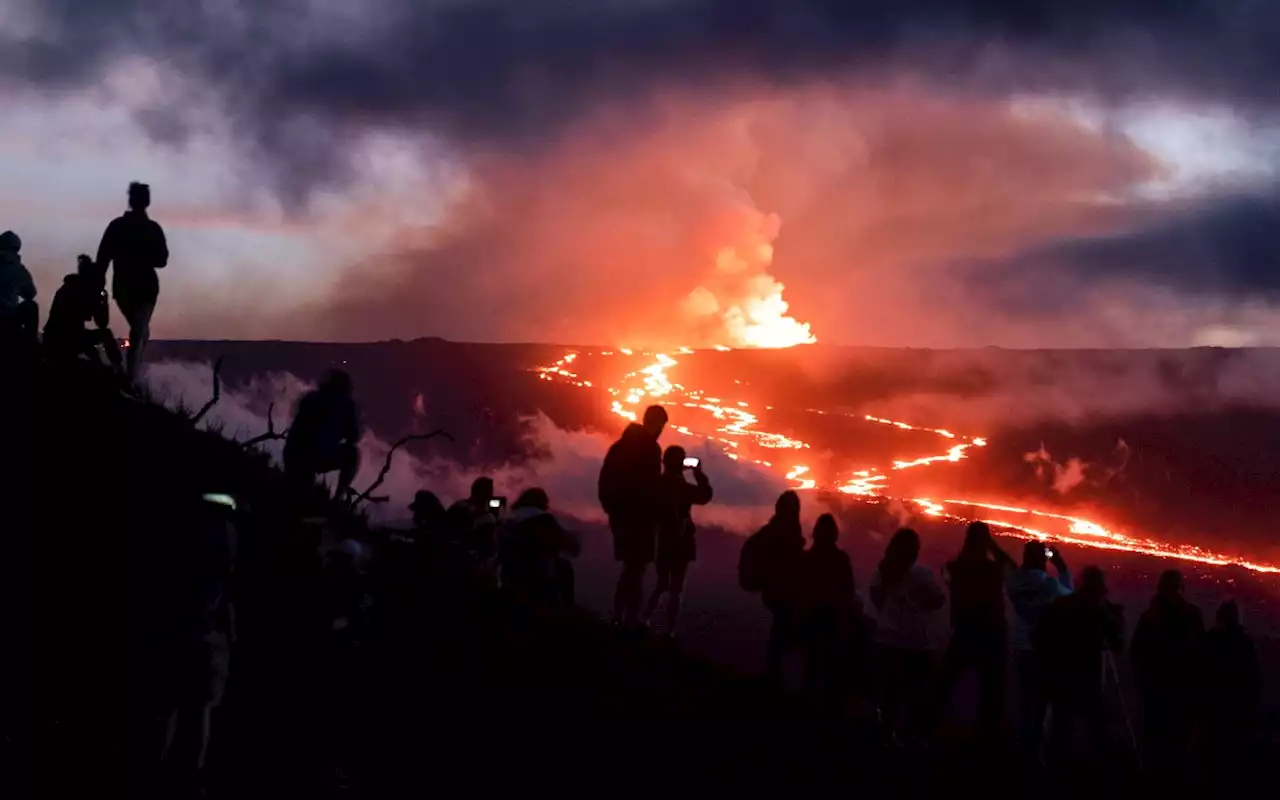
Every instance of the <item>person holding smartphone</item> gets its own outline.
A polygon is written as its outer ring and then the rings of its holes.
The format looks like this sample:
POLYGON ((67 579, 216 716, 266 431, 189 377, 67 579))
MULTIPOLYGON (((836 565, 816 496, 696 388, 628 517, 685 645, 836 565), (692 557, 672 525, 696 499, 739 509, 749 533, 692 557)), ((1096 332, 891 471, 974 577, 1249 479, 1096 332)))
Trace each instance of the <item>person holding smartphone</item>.
POLYGON ((691 513, 693 505, 707 505, 713 498, 712 487, 697 458, 688 458, 683 447, 674 445, 667 448, 663 455, 663 469, 659 500, 660 515, 657 536, 656 553, 657 581, 642 618, 646 624, 656 611, 663 595, 667 594, 665 636, 673 636, 678 618, 683 590, 689 564, 696 560, 696 532, 691 513), (692 475, 695 483, 690 483, 685 476, 686 471, 692 475))
POLYGON ((1021 705, 1022 738, 1030 756, 1039 757, 1048 703, 1047 689, 1044 683, 1044 666, 1032 643, 1032 635, 1050 605, 1059 598, 1070 594, 1073 590, 1072 577, 1065 559, 1042 542, 1032 540, 1024 545, 1021 567, 1010 572, 1007 578, 1007 593, 1015 613, 1015 622, 1012 640, 1021 705), (1048 573, 1049 564, 1054 566, 1055 575, 1048 573))

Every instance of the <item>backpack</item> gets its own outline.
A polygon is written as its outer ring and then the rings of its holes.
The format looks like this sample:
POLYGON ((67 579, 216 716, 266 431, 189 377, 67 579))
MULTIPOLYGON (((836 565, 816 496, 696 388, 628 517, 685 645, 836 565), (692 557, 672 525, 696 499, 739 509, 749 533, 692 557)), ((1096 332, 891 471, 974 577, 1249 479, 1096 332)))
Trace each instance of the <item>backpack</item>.
POLYGON ((610 447, 602 464, 598 480, 598 498, 602 508, 607 515, 614 515, 624 499, 629 467, 625 446, 620 440, 610 447))
POLYGON ((764 529, 749 537, 745 542, 740 553, 738 568, 738 578, 740 588, 747 592, 756 593, 763 591, 767 581, 767 543, 764 529))

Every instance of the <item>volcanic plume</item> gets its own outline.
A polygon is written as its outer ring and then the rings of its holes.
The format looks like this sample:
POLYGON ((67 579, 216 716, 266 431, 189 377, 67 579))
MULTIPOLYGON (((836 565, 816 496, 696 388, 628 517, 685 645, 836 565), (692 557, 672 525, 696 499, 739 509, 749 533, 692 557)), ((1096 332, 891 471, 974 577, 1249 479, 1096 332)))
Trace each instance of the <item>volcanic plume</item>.
POLYGON ((736 187, 726 186, 726 205, 722 212, 712 217, 705 246, 712 258, 714 272, 688 294, 683 307, 694 320, 695 329, 709 337, 712 344, 726 343, 740 347, 784 347, 817 342, 808 324, 799 322, 787 314, 789 305, 782 297, 784 286, 767 272, 774 255, 773 242, 778 235, 781 221, 777 214, 766 214, 758 210, 747 193, 736 187))

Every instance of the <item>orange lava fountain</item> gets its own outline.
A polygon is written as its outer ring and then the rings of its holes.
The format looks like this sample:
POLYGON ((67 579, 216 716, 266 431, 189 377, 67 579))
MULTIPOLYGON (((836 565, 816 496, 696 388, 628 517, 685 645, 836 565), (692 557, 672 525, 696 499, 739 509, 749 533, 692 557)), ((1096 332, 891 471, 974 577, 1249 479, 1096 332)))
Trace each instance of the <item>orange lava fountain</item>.
MULTIPOLYGON (((688 436, 704 438, 724 447, 728 458, 753 462, 782 472, 798 491, 819 488, 809 466, 800 462, 800 454, 812 446, 806 442, 757 428, 760 421, 746 401, 711 397, 672 380, 671 372, 680 362, 666 353, 641 353, 645 365, 622 376, 615 386, 608 386, 611 413, 634 422, 642 405, 656 404, 700 410, 708 413, 720 424, 712 431, 696 431, 684 425, 671 424, 669 428, 688 436), (743 444, 780 451, 776 458, 764 459, 749 458, 740 452, 743 444)), ((1280 567, 1197 548, 1136 537, 1085 519, 1046 511, 967 499, 896 498, 914 505, 926 516, 960 521, 983 520, 1004 535, 1024 539, 1051 540, 1090 548, 1119 551, 1218 566, 1234 565, 1259 573, 1280 574, 1280 567), (1051 532, 1031 525, 1037 519, 1063 530, 1051 532)), ((964 460, 972 448, 986 447, 987 439, 957 434, 945 429, 924 427, 864 414, 860 419, 905 430, 932 433, 953 443, 940 454, 909 460, 894 460, 886 472, 874 467, 844 475, 827 487, 870 503, 894 499, 888 492, 892 472, 964 460)), ((553 364, 535 369, 541 379, 590 388, 594 385, 571 370, 579 353, 569 353, 553 364)), ((695 355, 693 350, 681 347, 676 353, 684 357, 695 355)), ((810 408, 808 412, 826 415, 834 412, 810 408)), ((632 358, 633 351, 621 347, 618 352, 632 358)), ((601 356, 614 356, 614 351, 600 351, 601 356)))

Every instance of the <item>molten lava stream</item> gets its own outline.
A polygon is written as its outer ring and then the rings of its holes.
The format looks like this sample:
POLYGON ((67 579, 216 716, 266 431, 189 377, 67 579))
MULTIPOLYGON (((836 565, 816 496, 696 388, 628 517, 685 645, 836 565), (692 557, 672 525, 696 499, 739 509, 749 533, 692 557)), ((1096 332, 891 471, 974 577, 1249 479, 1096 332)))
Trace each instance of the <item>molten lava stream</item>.
MULTIPOLYGON (((673 414, 672 429, 687 436, 703 438, 724 447, 728 457, 782 471, 797 491, 818 488, 809 465, 800 463, 800 451, 811 449, 809 443, 782 434, 758 429, 759 419, 747 401, 708 397, 705 391, 687 388, 671 379, 671 371, 680 362, 666 353, 641 353, 643 365, 606 386, 611 398, 610 411, 623 419, 636 422, 640 408, 654 403, 708 414, 715 424, 710 430, 692 428, 686 422, 687 416, 673 414), (761 449, 779 451, 777 456, 765 459, 751 457, 761 449)), ((1052 540, 1095 549, 1112 550, 1219 566, 1235 565, 1258 573, 1280 574, 1280 567, 1208 551, 1194 546, 1163 543, 1122 533, 1086 519, 1042 510, 963 499, 933 500, 925 498, 899 498, 917 506, 925 516, 960 521, 984 520, 1001 534, 1023 539, 1052 540), (1035 517, 1065 529, 1060 532, 1049 532, 1025 523, 1035 517), (985 518, 984 512, 999 512, 1002 518, 985 518), (1012 514, 1024 518, 1022 522, 1006 518, 1012 514)), ((972 448, 986 447, 986 439, 879 417, 808 409, 813 414, 847 416, 908 431, 932 433, 950 442, 942 453, 909 460, 893 460, 886 472, 874 467, 853 472, 834 483, 835 490, 870 503, 894 499, 888 492, 892 472, 964 460, 972 448)), ((572 369, 580 355, 572 351, 551 365, 534 368, 541 379, 565 383, 583 388, 594 386, 572 369)), ((685 358, 696 354, 691 349, 681 348, 676 352, 685 358)), ((620 348, 618 352, 627 357, 636 356, 632 349, 620 348)), ((613 350, 587 356, 613 357, 613 350)))

